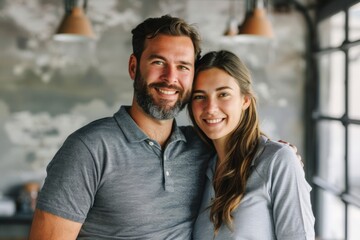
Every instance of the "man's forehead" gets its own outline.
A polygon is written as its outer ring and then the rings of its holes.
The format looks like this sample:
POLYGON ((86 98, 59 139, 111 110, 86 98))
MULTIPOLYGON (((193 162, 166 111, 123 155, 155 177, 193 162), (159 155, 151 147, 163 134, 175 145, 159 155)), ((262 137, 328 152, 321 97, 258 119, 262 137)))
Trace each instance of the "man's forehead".
POLYGON ((161 34, 159 34, 153 38, 148 38, 145 40, 144 47, 144 51, 149 51, 152 53, 150 54, 155 54, 159 53, 163 51, 167 51, 175 53, 176 52, 181 55, 185 56, 190 54, 193 61, 195 60, 195 49, 192 41, 190 37, 186 36, 177 36, 161 34))

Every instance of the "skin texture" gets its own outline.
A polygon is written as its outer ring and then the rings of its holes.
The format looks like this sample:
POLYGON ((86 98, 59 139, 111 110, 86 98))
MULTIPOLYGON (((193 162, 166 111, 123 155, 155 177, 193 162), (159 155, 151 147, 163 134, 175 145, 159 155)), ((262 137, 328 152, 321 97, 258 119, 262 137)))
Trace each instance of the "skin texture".
POLYGON ((240 121, 241 113, 249 106, 250 102, 248 97, 241 94, 240 88, 235 79, 229 75, 224 71, 217 68, 212 68, 207 70, 200 72, 197 77, 193 88, 192 107, 194 118, 199 127, 214 143, 216 149, 220 157, 225 154, 223 150, 225 147, 224 145, 228 136, 237 126, 240 121))
MULTIPOLYGON (((168 108, 174 105, 181 95, 186 96, 190 96, 192 83, 194 75, 194 64, 195 58, 193 45, 189 37, 176 36, 158 35, 157 37, 147 40, 146 48, 143 53, 139 63, 133 54, 130 56, 129 65, 129 72, 130 76, 134 81, 136 78, 136 71, 138 64, 143 79, 146 79, 146 83, 148 87, 148 91, 151 95, 155 104, 168 108), (156 87, 156 84, 162 84, 169 85, 169 87, 156 87), (174 87, 180 90, 175 90, 174 87)), ((141 129, 151 138, 156 139, 163 147, 170 135, 173 121, 173 119, 162 120, 156 119, 142 110, 134 97, 130 111, 130 115, 141 129)))
POLYGON ((57 216, 37 209, 35 211, 31 229, 29 239, 32 240, 41 240, 50 239, 54 240, 69 239, 76 239, 82 225, 81 223, 71 221, 57 216))
MULTIPOLYGON (((168 109, 175 105, 179 98, 186 101, 186 97, 190 97, 191 88, 194 75, 194 65, 195 57, 194 48, 191 39, 187 37, 158 35, 154 38, 146 40, 144 51, 139 63, 134 55, 130 56, 128 68, 130 77, 133 81, 137 78, 136 73, 138 67, 142 80, 143 80, 148 92, 152 97, 153 104, 168 109)), ((71 221, 37 209, 34 216, 31 230, 29 240, 49 240, 64 239, 68 240, 75 239, 78 235, 81 228, 82 224, 77 222, 71 221)), ((171 133, 173 118, 162 120, 156 119, 144 111, 138 104, 134 97, 130 111, 130 115, 141 129, 151 138, 157 141, 164 146, 171 133)))

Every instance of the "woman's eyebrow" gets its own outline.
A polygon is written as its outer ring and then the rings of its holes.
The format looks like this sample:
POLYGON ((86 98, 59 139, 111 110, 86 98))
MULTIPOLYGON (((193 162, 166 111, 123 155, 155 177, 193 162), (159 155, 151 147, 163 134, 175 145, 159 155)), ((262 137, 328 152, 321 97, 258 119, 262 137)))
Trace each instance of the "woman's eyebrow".
POLYGON ((203 90, 193 90, 193 93, 205 93, 205 91, 203 90))
POLYGON ((220 87, 216 88, 216 91, 219 91, 227 89, 233 90, 234 89, 228 86, 222 86, 224 87, 220 87))
MULTIPOLYGON (((234 89, 228 86, 221 86, 223 87, 219 87, 215 89, 215 91, 219 91, 227 89, 233 90, 234 89)), ((207 92, 205 90, 197 89, 192 91, 194 92, 192 93, 203 93, 207 92)))

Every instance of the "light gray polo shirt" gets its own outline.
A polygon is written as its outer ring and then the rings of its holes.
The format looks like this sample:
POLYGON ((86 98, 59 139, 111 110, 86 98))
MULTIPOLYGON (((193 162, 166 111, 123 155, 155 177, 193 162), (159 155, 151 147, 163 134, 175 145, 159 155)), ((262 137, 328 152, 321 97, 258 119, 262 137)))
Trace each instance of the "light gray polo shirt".
MULTIPOLYGON (((289 146, 268 140, 261 136, 259 149, 252 163, 253 171, 248 180, 246 188, 246 193, 239 206, 233 213, 234 221, 234 231, 230 231, 228 227, 223 224, 215 239, 224 240, 232 239, 241 240, 314 240, 314 219, 310 199, 310 194, 311 188, 304 178, 304 172, 300 162, 293 151, 289 146)), ((207 240, 213 239, 214 230, 213 225, 209 218, 209 209, 207 208, 215 194, 212 183, 215 169, 216 157, 214 157, 206 173, 207 177, 201 210, 195 225, 194 232, 194 240, 202 239, 207 240)))
POLYGON ((192 127, 178 127, 174 124, 171 136, 165 148, 161 149, 160 145, 142 132, 129 115, 125 107, 121 108, 114 116, 95 121, 77 131, 68 137, 47 168, 47 178, 39 196, 37 208, 70 220, 83 223, 78 239, 190 239, 193 225, 197 215, 201 200, 208 161, 211 153, 197 136, 192 127))

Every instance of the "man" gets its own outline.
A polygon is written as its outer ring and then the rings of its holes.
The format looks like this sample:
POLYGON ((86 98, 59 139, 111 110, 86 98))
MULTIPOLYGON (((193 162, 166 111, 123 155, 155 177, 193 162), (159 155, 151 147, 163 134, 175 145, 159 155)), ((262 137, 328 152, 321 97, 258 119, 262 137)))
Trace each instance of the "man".
POLYGON ((91 123, 70 135, 48 166, 46 180, 39 196, 29 239, 190 239, 192 226, 197 214, 202 194, 205 171, 211 154, 203 144, 191 127, 178 127, 173 119, 189 100, 194 73, 195 60, 200 53, 199 36, 196 30, 181 19, 168 16, 157 18, 149 18, 132 30, 133 53, 130 57, 128 70, 130 76, 134 81, 134 95, 132 105, 128 107, 123 105, 113 117, 98 120, 91 123))

